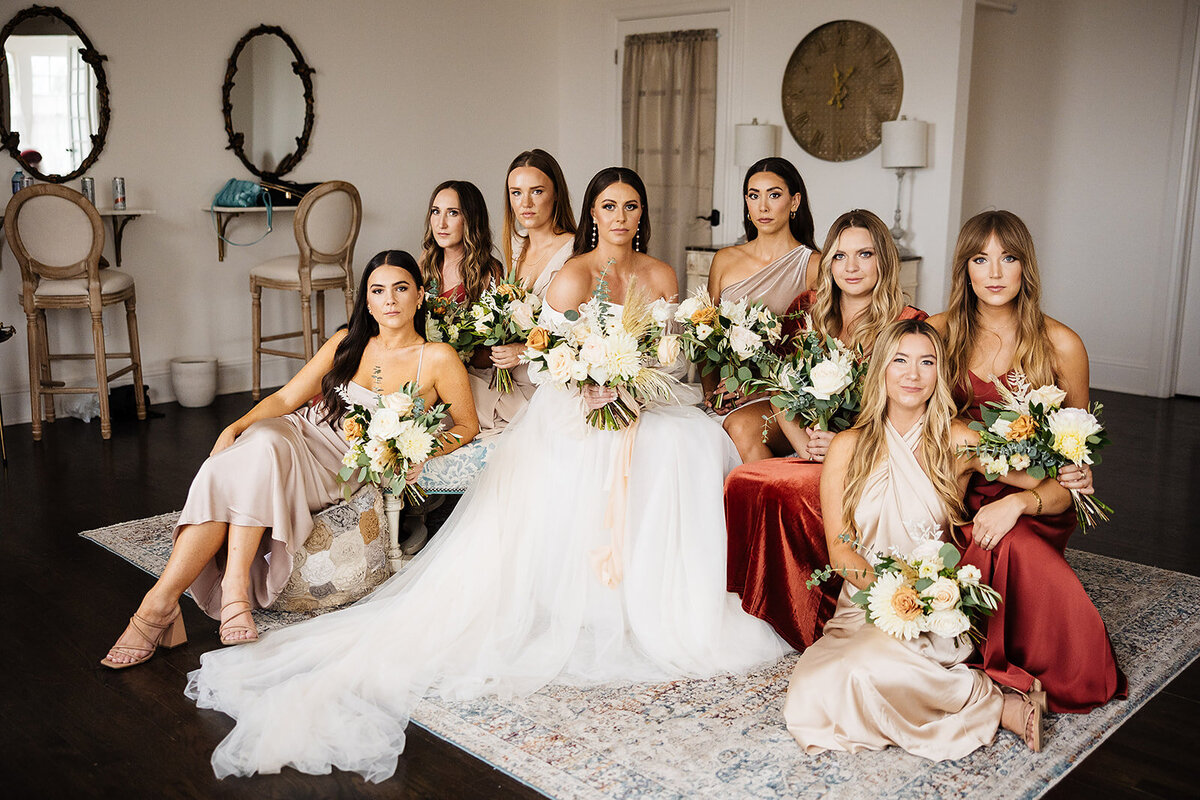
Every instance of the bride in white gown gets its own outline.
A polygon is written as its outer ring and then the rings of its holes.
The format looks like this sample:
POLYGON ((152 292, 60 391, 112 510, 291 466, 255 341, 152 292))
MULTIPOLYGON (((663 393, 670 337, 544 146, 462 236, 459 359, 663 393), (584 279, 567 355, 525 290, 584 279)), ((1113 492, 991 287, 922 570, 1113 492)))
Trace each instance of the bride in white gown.
MULTIPOLYGON (((187 692, 199 705, 229 714, 238 722, 212 755, 217 776, 278 772, 285 765, 310 773, 327 773, 332 765, 378 782, 393 775, 411 710, 427 692, 449 699, 529 694, 549 683, 587 684, 660 680, 741 671, 778 658, 791 649, 763 622, 742 612, 737 596, 725 592, 725 538, 721 490, 724 477, 739 457, 720 427, 695 407, 667 406, 643 411, 631 446, 620 581, 601 581, 591 556, 612 541, 614 532, 605 524, 613 487, 622 484, 626 433, 595 430, 584 421, 586 407, 607 401, 604 389, 581 395, 546 384, 536 392, 524 414, 509 426, 489 462, 436 537, 407 568, 353 607, 265 635, 259 643, 203 654, 200 669, 190 674, 187 692)), ((547 304, 567 310, 589 299, 603 270, 612 296, 620 297, 634 280, 652 300, 678 293, 673 269, 643 253, 649 235, 644 186, 630 169, 608 168, 597 175, 587 189, 574 257, 550 286, 547 304)))

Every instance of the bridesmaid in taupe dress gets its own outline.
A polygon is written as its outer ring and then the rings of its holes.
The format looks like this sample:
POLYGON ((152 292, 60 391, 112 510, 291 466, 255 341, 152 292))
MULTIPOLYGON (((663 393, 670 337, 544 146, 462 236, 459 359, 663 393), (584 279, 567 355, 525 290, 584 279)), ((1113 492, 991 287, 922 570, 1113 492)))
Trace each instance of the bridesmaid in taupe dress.
MULTIPOLYGON (((796 168, 787 159, 772 157, 755 162, 747 171, 743 188, 746 206, 744 224, 747 243, 721 249, 714 257, 709 276, 708 291, 714 302, 746 300, 762 303, 776 314, 785 314, 796 297, 815 284, 820 260, 814 237, 814 223, 804 182, 796 168)), ((716 413, 725 416, 724 427, 733 440, 744 463, 791 453, 791 446, 774 421, 768 424, 767 441, 763 442, 762 421, 765 398, 745 402, 743 398, 729 396, 718 384, 718 374, 714 371, 701 378, 710 409, 718 396, 727 395, 716 413)))
MULTIPOLYGON (((263 400, 221 433, 210 455, 199 470, 174 533, 175 543, 168 563, 102 664, 118 670, 147 661, 159 646, 171 647, 185 642, 179 599, 189 587, 200 608, 220 621, 221 644, 240 644, 258 639, 250 609, 271 605, 292 572, 292 553, 304 543, 312 529, 312 513, 340 499, 341 486, 336 476, 348 447, 340 423, 347 406, 336 390, 344 389, 355 403, 374 407, 377 392, 394 392, 410 380, 418 383, 420 395, 427 403, 448 402, 455 424, 439 437, 439 455, 455 450, 479 432, 465 369, 452 347, 424 341, 423 282, 420 270, 410 254, 395 250, 378 253, 364 269, 348 330, 335 333, 286 385, 263 400), (308 407, 308 401, 319 394, 323 400, 308 407)), ((421 472, 418 464, 407 477, 414 482, 421 472)))

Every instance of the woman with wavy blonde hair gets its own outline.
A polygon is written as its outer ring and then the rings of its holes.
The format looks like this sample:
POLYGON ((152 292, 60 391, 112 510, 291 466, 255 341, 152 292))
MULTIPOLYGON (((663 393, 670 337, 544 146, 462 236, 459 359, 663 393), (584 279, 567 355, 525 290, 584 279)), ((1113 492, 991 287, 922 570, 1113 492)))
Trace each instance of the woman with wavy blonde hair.
MULTIPOLYGON (((870 586, 876 577, 869 554, 894 553, 909 556, 927 541, 943 539, 962 515, 961 497, 969 474, 981 468, 977 459, 958 458, 957 449, 978 439, 963 421, 956 420, 942 344, 936 331, 925 321, 902 319, 881 331, 863 387, 863 406, 855 426, 834 438, 821 482, 830 565, 845 578, 834 615, 825 626, 824 635, 802 654, 792 673, 784 713, 789 731, 809 755, 829 750, 878 750, 893 744, 929 760, 956 759, 992 742, 1000 725, 1016 733, 1033 751, 1041 748, 1041 694, 1004 693, 984 672, 964 666, 973 649, 968 638, 934 626, 910 640, 891 636, 882 625, 868 623, 863 609, 850 596, 870 586)), ((1032 487, 1038 481, 1015 471, 1004 480, 1032 487)))
MULTIPOLYGON (((1037 486, 1023 491, 975 477, 967 491, 964 505, 972 523, 962 528, 967 543, 963 561, 976 566, 1005 600, 989 622, 980 653, 981 663, 997 682, 1023 690, 1039 684, 1047 690, 1050 710, 1083 713, 1125 693, 1126 681, 1118 666, 1102 620, 1063 554, 1076 522, 1066 489, 1091 490, 1091 471, 1069 466, 1037 486)), ((1027 226, 1012 212, 1000 210, 980 213, 963 224, 954 252, 950 309, 929 320, 946 338, 950 378, 960 413, 979 421, 983 403, 1001 399, 995 381, 1006 382, 1011 371, 1020 370, 1035 387, 1053 382, 1066 392, 1064 406, 1085 407, 1088 403, 1088 358, 1081 338, 1067 326, 1045 315, 1040 308, 1041 280, 1033 240, 1027 226)))
POLYGON ((450 298, 459 303, 475 302, 492 280, 501 277, 503 271, 499 261, 493 254, 493 246, 486 201, 478 188, 468 181, 449 180, 438 185, 431 194, 427 213, 420 265, 426 285, 436 288, 440 296, 450 298))
MULTIPOLYGON (((768 447, 795 449, 798 457, 761 460, 734 469, 725 483, 725 505, 728 534, 727 589, 740 595, 746 611, 767 620, 798 650, 812 643, 834 608, 836 594, 831 586, 812 591, 805 587, 810 576, 827 561, 820 496, 821 464, 834 434, 778 417, 768 429, 768 443, 762 444, 763 413, 752 406, 730 414, 725 425, 735 443, 751 437, 766 452, 758 458, 769 457, 768 447), (753 416, 744 423, 737 415, 753 416)), ((844 213, 831 226, 822 251, 816 288, 797 297, 790 310, 809 312, 815 330, 839 338, 870 353, 880 330, 896 319, 925 319, 925 313, 906 304, 899 288, 899 255, 887 227, 874 213, 859 209, 844 213)))

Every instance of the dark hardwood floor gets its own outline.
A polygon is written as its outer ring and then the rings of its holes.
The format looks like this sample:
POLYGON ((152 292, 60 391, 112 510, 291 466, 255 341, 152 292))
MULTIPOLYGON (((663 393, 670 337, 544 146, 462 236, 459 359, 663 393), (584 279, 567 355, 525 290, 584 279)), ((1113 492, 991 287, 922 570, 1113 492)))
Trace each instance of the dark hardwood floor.
MULTIPOLYGON (((0 750, 5 784, 20 797, 292 798, 325 797, 499 798, 540 796, 454 747, 413 727, 395 778, 381 785, 366 784, 356 775, 305 776, 287 769, 282 775, 216 781, 209 765, 210 752, 232 725, 223 715, 196 709, 182 694, 186 672, 197 667, 200 654, 218 646, 214 623, 188 601, 183 605, 190 643, 136 668, 113 673, 97 664, 152 581, 146 574, 78 536, 77 532, 181 508, 191 478, 223 426, 251 405, 248 394, 222 396, 208 409, 185 409, 171 403, 158 409, 165 416, 143 422, 115 422, 112 440, 102 442, 97 425, 66 418, 46 427, 43 442, 33 443, 29 424, 6 427, 9 462, 0 477, 0 563, 12 579, 0 582, 0 628, 4 633, 0 750)), ((1073 547, 1200 576, 1200 524, 1189 503, 1200 484, 1200 400, 1162 400, 1098 392, 1114 442, 1097 474, 1098 491, 1118 512, 1113 522, 1092 534, 1074 536, 1073 547)), ((1050 792, 1052 798, 1196 797, 1195 770, 1200 761, 1200 665, 1193 664, 1050 792)))

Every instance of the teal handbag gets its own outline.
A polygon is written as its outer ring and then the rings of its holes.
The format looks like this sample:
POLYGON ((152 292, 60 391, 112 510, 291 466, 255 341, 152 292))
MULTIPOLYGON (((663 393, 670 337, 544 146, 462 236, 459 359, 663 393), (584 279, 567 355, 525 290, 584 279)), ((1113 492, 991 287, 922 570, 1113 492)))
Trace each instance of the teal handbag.
POLYGON ((265 188, 254 182, 230 178, 216 194, 210 206, 210 210, 218 236, 228 244, 236 246, 250 246, 262 240, 272 231, 272 220, 273 212, 270 194, 265 188), (264 205, 267 210, 267 229, 259 238, 251 242, 243 243, 234 242, 221 235, 216 216, 215 207, 249 208, 264 205))

